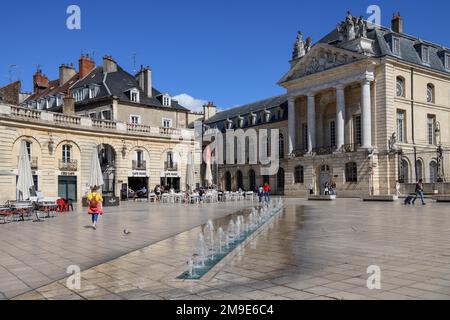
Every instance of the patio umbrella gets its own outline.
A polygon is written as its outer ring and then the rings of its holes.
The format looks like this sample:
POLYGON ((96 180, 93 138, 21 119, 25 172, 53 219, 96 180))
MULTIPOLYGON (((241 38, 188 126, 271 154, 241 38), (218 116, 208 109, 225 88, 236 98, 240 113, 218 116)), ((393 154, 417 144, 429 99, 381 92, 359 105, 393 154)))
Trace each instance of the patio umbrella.
POLYGON ((29 155, 27 150, 26 141, 22 141, 20 148, 18 168, 18 174, 17 189, 20 193, 22 200, 26 200, 30 198, 30 190, 34 185, 33 177, 31 168, 30 159, 29 155))
POLYGON ((186 184, 190 190, 193 190, 195 186, 194 169, 194 164, 192 152, 191 151, 188 155, 186 173, 186 184))
POLYGON ((90 187, 96 186, 100 188, 104 184, 103 175, 98 156, 98 151, 96 147, 94 147, 94 148, 91 160, 89 181, 88 182, 90 187))
POLYGON ((210 147, 208 146, 205 151, 206 154, 205 155, 206 168, 205 175, 205 180, 209 186, 212 184, 213 180, 211 165, 211 154, 210 147))

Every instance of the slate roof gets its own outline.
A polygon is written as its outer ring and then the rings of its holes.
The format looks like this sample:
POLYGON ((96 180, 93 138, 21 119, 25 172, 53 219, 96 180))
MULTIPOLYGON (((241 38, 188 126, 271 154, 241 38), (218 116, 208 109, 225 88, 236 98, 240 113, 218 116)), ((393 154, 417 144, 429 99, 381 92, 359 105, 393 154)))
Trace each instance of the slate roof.
MULTIPOLYGON (((410 63, 433 69, 437 71, 449 73, 450 75, 450 70, 445 68, 444 52, 449 53, 450 55, 450 49, 421 39, 417 37, 411 36, 404 33, 396 33, 389 29, 384 27, 376 27, 367 32, 367 37, 375 41, 374 47, 375 57, 381 58, 380 57, 390 56, 404 61, 410 63), (430 48, 430 64, 426 64, 422 63, 421 52, 420 44, 422 44, 430 48), (400 47, 401 54, 398 56, 393 54, 392 47, 393 37, 396 37, 400 39, 400 47)), ((317 43, 326 43, 332 45, 337 45, 340 43, 339 39, 339 35, 336 28, 317 43)))
MULTIPOLYGON (((113 96, 118 97, 120 101, 131 103, 130 97, 125 93, 130 89, 135 88, 140 91, 140 105, 152 107, 170 108, 181 111, 189 111, 188 109, 179 104, 176 100, 172 99, 172 103, 170 107, 164 107, 161 101, 157 97, 163 93, 153 88, 152 94, 151 98, 146 95, 140 87, 135 77, 124 70, 118 65, 118 72, 103 74, 103 66, 99 66, 90 72, 87 76, 80 80, 78 78, 78 74, 76 75, 65 84, 59 87, 59 80, 54 80, 49 82, 49 88, 28 98, 24 103, 33 101, 50 96, 55 96, 61 93, 66 94, 70 88, 71 91, 81 88, 88 87, 91 85, 98 85, 99 91, 94 100, 109 98, 113 96)), ((76 105, 88 105, 93 100, 85 100, 80 102, 76 102, 76 105)), ((48 110, 55 111, 63 107, 55 107, 48 110)))
MULTIPOLYGON (((152 97, 147 96, 140 87, 135 77, 130 74, 118 66, 117 72, 103 74, 103 67, 98 67, 91 72, 88 76, 81 80, 71 87, 71 90, 75 90, 81 88, 94 84, 100 86, 100 91, 96 98, 97 99, 105 98, 113 96, 118 97, 120 101, 131 102, 130 97, 125 93, 129 90, 135 88, 140 91, 140 104, 155 107, 163 107, 161 102, 157 97, 162 93, 153 87, 152 92, 152 97)), ((172 99, 172 104, 170 108, 184 111, 188 111, 188 109, 180 105, 177 101, 172 99)))
MULTIPOLYGON (((241 116, 244 117, 245 125, 246 127, 250 126, 249 119, 249 115, 254 112, 257 116, 256 125, 262 124, 263 110, 268 110, 270 111, 277 108, 281 108, 287 111, 287 95, 280 95, 252 103, 223 111, 218 113, 206 121, 205 120, 205 124, 211 127, 216 127, 220 130, 223 130, 225 126, 225 121, 229 119, 236 123, 237 117, 241 116)), ((279 119, 276 114, 272 113, 272 120, 283 120, 286 118, 287 112, 284 112, 284 116, 283 119, 279 119)))

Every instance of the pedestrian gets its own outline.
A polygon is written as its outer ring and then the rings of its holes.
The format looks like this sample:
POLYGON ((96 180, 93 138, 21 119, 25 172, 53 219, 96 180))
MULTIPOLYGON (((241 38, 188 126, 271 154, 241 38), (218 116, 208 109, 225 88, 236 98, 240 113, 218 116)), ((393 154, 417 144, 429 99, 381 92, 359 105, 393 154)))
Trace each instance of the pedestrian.
POLYGON ((416 185, 415 190, 415 197, 412 202, 413 206, 418 197, 420 197, 422 202, 422 205, 426 205, 426 203, 424 201, 423 184, 423 179, 420 179, 416 185))
POLYGON ((263 186, 259 186, 258 191, 259 203, 261 207, 262 203, 264 192, 263 186))
POLYGON ((103 200, 102 195, 96 190, 98 190, 97 186, 93 186, 90 193, 89 193, 87 197, 88 203, 88 212, 91 216, 93 225, 92 226, 92 227, 95 231, 97 227, 97 223, 99 216, 103 214, 103 206, 102 204, 103 200))
POLYGON ((271 189, 269 184, 267 183, 265 183, 263 188, 265 201, 266 202, 269 204, 270 202, 270 195, 271 189))
POLYGON ((396 195, 398 198, 401 194, 400 189, 401 189, 401 185, 400 185, 399 181, 396 181, 396 185, 395 187, 396 191, 396 195))
POLYGON ((314 195, 314 188, 312 183, 310 183, 308 187, 309 193, 310 195, 314 195))
POLYGON ((331 191, 331 195, 336 196, 337 194, 337 186, 335 182, 333 181, 332 180, 330 187, 331 191))

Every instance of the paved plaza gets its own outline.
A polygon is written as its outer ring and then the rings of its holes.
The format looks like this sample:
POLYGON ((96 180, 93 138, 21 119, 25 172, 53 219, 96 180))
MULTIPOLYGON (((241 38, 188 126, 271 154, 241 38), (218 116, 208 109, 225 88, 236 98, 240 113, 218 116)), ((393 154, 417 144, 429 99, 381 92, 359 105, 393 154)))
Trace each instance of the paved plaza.
POLYGON ((88 224, 87 217, 81 213, 57 218, 40 224, 31 223, 0 225, 2 244, 0 290, 6 298, 25 299, 174 299, 186 300, 207 299, 282 299, 450 299, 450 243, 448 239, 450 232, 449 205, 430 202, 427 206, 404 207, 399 203, 367 203, 354 199, 342 199, 332 202, 309 202, 302 199, 286 199, 286 212, 275 218, 262 230, 230 255, 199 281, 184 281, 175 279, 186 269, 186 260, 192 254, 196 238, 201 230, 200 225, 210 219, 226 219, 227 215, 250 206, 250 202, 220 204, 188 207, 176 205, 130 204, 110 212, 103 220, 96 232, 83 227, 88 224), (70 290, 66 287, 65 268, 72 264, 79 264, 83 270, 80 290, 70 290), (381 290, 367 289, 367 268, 373 264, 381 268, 381 290), (127 236, 122 235, 124 226, 133 232, 127 236))

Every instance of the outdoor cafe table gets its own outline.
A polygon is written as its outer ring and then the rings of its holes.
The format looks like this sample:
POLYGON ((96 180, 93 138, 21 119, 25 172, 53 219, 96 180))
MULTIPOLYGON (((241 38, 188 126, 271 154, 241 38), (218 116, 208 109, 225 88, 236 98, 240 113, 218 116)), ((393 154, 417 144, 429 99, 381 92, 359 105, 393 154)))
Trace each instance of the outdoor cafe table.
MULTIPOLYGON (((51 211, 52 212, 56 212, 58 207, 58 206, 55 202, 51 201, 52 202, 39 202, 38 205, 38 212, 42 212, 47 214, 46 218, 50 218, 51 211)), ((37 217, 39 221, 39 216, 37 213, 37 217)))
POLYGON ((20 212, 21 220, 24 221, 25 221, 25 214, 30 215, 33 209, 33 205, 30 203, 22 203, 18 202, 16 203, 11 203, 11 205, 10 205, 13 210, 16 210, 20 212))

